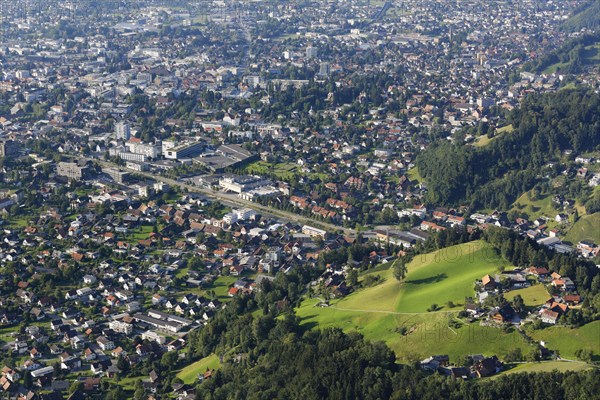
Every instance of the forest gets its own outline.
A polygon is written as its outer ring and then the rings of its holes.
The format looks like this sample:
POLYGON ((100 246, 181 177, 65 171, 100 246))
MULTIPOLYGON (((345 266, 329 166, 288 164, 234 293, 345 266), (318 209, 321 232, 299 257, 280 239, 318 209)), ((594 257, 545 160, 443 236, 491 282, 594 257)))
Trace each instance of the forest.
POLYGON ((571 150, 574 155, 597 149, 600 144, 600 97, 591 91, 580 89, 541 95, 532 95, 525 99, 520 109, 512 111, 509 120, 515 131, 498 137, 486 146, 478 148, 458 143, 451 143, 444 139, 433 144, 417 157, 417 167, 429 186, 428 200, 431 204, 452 206, 466 204, 473 208, 508 209, 520 194, 530 189, 542 179, 542 169, 550 163, 559 161, 566 150, 571 150))
POLYGON ((507 375, 493 380, 477 381, 453 380, 442 375, 425 373, 416 366, 401 366, 395 363, 395 354, 382 342, 368 342, 358 333, 344 333, 338 329, 313 330, 303 331, 292 313, 287 313, 284 318, 275 318, 271 315, 256 317, 250 315, 234 317, 227 322, 238 337, 249 339, 240 341, 231 350, 235 355, 208 379, 197 387, 196 399, 306 399, 437 399, 591 399, 600 389, 600 371, 596 369, 584 372, 546 373, 507 375))
MULTIPOLYGON (((571 40, 556 50, 543 55, 538 58, 524 64, 523 69, 527 71, 539 74, 543 73, 547 68, 555 64, 561 64, 565 65, 556 72, 575 74, 580 73, 586 62, 586 46, 591 46, 600 43, 600 34, 596 33, 594 34, 586 34, 571 40)), ((599 2, 596 6, 598 9, 599 2)), ((599 10, 595 12, 600 12, 600 8, 599 10)))

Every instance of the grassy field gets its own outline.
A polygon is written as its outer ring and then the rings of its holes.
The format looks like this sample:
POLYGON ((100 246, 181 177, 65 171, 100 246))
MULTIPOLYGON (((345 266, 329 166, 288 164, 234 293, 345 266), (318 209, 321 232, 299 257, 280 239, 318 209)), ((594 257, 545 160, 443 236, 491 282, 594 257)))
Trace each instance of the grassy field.
POLYGON ((153 226, 151 225, 141 225, 140 227, 130 230, 127 234, 127 238, 129 242, 134 242, 134 243, 140 240, 144 240, 148 239, 150 234, 153 230, 153 226))
POLYGON ((307 299, 303 303, 297 312, 304 326, 321 328, 338 327, 346 331, 357 331, 370 340, 382 340, 394 351, 400 361, 409 362, 422 359, 433 354, 447 354, 454 360, 461 355, 478 353, 502 356, 515 347, 520 347, 525 353, 531 348, 516 331, 505 333, 498 328, 481 326, 477 324, 463 324, 459 327, 448 327, 449 318, 454 318, 457 312, 443 312, 408 314, 378 311, 353 311, 336 308, 339 303, 333 302, 329 308, 316 307, 317 299, 307 299), (406 329, 405 335, 401 334, 402 328, 406 329))
POLYGON ((540 284, 537 284, 524 289, 515 290, 511 291, 505 293, 505 298, 510 301, 517 295, 521 295, 523 299, 525 305, 530 307, 537 306, 544 304, 550 297, 544 285, 540 284))
POLYGON ((517 373, 551 372, 555 370, 560 372, 571 371, 581 371, 593 368, 593 367, 586 363, 582 362, 551 361, 546 361, 547 362, 530 363, 508 364, 505 370, 499 374, 492 377, 492 379, 500 376, 517 373))
POLYGON ((219 276, 215 281, 212 287, 208 290, 213 290, 220 300, 229 299, 228 292, 232 284, 237 281, 240 277, 230 276, 219 276))
POLYGON ((220 362, 218 356, 214 354, 212 354, 184 368, 177 373, 177 377, 181 379, 185 384, 191 384, 197 381, 197 377, 199 373, 204 373, 208 369, 218 369, 220 366, 220 362))
POLYGON ((483 147, 487 145, 492 141, 501 135, 505 133, 511 133, 514 129, 512 125, 508 125, 497 129, 494 137, 490 138, 485 135, 479 136, 474 143, 474 146, 479 147, 483 147))
POLYGON ((515 202, 512 209, 522 213, 527 214, 530 220, 540 217, 549 217, 548 226, 552 226, 556 225, 554 218, 559 212, 555 210, 552 204, 552 195, 543 196, 536 200, 531 200, 531 192, 526 192, 519 197, 515 202))
POLYGON ((408 178, 412 181, 416 181, 420 183, 423 182, 423 179, 417 167, 415 167, 407 171, 408 178))
POLYGON ((600 321, 594 321, 576 329, 560 326, 555 326, 549 327, 539 330, 528 330, 528 334, 536 341, 544 341, 548 349, 553 350, 558 350, 561 357, 568 359, 576 359, 575 351, 579 349, 588 349, 594 352, 596 360, 600 360, 600 321))
MULTIPOLYGON (((582 65, 595 66, 600 65, 600 43, 596 43, 591 45, 585 46, 582 53, 582 65)), ((542 73, 549 74, 555 73, 560 70, 563 71, 571 64, 568 62, 566 63, 556 63, 547 67, 542 73)))
POLYGON ((476 353, 504 355, 512 348, 519 347, 524 351, 528 350, 528 345, 516 331, 504 332, 498 328, 462 323, 457 326, 449 326, 450 319, 454 319, 460 308, 446 309, 445 304, 449 300, 462 305, 465 297, 473 295, 473 280, 495 271, 498 266, 508 266, 507 262, 496 255, 486 243, 475 241, 417 257, 408 266, 408 274, 405 282, 399 283, 393 278, 391 269, 369 272, 383 277, 383 282, 376 286, 360 290, 340 300, 335 300, 326 308, 316 307, 320 300, 307 298, 296 311, 304 326, 321 328, 339 327, 347 331, 358 331, 368 339, 385 341, 396 353, 401 361, 411 361, 420 359, 432 354, 448 354, 451 358, 476 353), (425 312, 433 302, 445 307, 439 312, 425 312))
POLYGON ((225 302, 231 299, 228 294, 228 290, 230 289, 231 285, 241 277, 229 276, 220 276, 213 282, 212 286, 205 288, 195 286, 189 287, 184 287, 177 292, 177 297, 190 293, 201 296, 208 296, 207 292, 214 291, 218 299, 225 302))
POLYGON ((384 282, 376 286, 359 291, 341 300, 337 308, 388 311, 408 313, 425 312, 434 303, 443 306, 449 301, 459 304, 463 303, 465 297, 473 295, 474 280, 482 277, 486 274, 494 272, 499 266, 508 266, 507 262, 499 257, 490 246, 481 241, 476 241, 444 249, 424 255, 417 256, 407 267, 408 273, 405 281, 401 283, 394 279, 391 269, 374 273, 384 278, 384 282))
POLYGON ((566 241, 576 245, 579 241, 588 240, 598 244, 600 244, 600 212, 589 215, 582 216, 572 227, 568 232, 564 239, 566 241))
POLYGON ((264 175, 265 174, 274 174, 279 179, 286 181, 292 179, 297 174, 302 176, 306 176, 312 179, 318 178, 322 181, 329 181, 329 175, 322 173, 311 173, 307 174, 302 172, 302 168, 296 164, 292 163, 277 163, 275 164, 264 161, 256 161, 245 166, 245 171, 250 174, 264 175))

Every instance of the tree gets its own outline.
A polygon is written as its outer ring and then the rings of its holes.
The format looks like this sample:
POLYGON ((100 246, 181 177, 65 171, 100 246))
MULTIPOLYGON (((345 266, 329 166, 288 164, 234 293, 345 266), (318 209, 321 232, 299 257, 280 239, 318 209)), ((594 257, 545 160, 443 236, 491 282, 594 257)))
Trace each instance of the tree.
POLYGON ((135 384, 134 400, 143 400, 144 398, 145 393, 143 385, 142 380, 138 379, 135 384))
POLYGON ((30 371, 26 371, 24 375, 24 387, 28 389, 32 387, 33 385, 33 381, 32 376, 30 371))
POLYGON ((160 362, 161 367, 167 371, 172 369, 177 365, 178 357, 178 353, 174 351, 170 351, 163 354, 163 355, 160 362))
POLYGON ((119 356, 119 357, 116 364, 119 370, 124 374, 126 374, 129 370, 130 365, 129 364, 126 359, 122 356, 119 356))
POLYGON ((83 382, 79 381, 73 381, 70 386, 68 390, 68 393, 71 394, 75 393, 76 391, 80 391, 81 393, 84 389, 84 385, 83 382))
POLYGON ((125 398, 125 394, 121 386, 115 385, 111 388, 111 389, 106 395, 105 399, 108 400, 121 400, 125 398))
POLYGON ((397 262, 398 260, 394 263, 393 272, 393 274, 395 278, 399 281, 401 281, 405 279, 407 273, 407 269, 406 265, 402 262, 397 262))
POLYGON ((528 362, 537 362, 541 360, 540 350, 537 348, 533 349, 528 353, 528 354, 526 358, 528 362))
POLYGON ((523 299, 521 296, 522 295, 516 295, 513 299, 512 305, 514 310, 518 313, 520 313, 524 311, 525 309, 525 307, 523 299))
POLYGON ((348 282, 350 285, 351 286, 355 287, 358 283, 358 273, 356 269, 354 268, 353 268, 349 271, 348 276, 348 282))

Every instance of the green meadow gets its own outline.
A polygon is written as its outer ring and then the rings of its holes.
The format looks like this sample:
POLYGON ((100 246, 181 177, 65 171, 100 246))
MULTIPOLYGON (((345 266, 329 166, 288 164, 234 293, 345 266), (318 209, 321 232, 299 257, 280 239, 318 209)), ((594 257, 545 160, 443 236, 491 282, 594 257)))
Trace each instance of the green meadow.
POLYGON ((573 329, 565 326, 553 326, 538 330, 528 330, 528 335, 537 341, 544 341, 546 347, 552 350, 558 350, 560 357, 574 360, 578 358, 574 355, 577 349, 585 349, 593 351, 596 359, 600 358, 600 321, 595 321, 578 328, 573 329))
POLYGON ((550 297, 544 285, 538 284, 523 289, 513 290, 505 293, 504 296, 507 300, 512 301, 515 296, 520 295, 523 299, 525 305, 530 307, 539 306, 545 303, 550 297))
POLYGON ((214 354, 212 354, 196 362, 185 367, 177 373, 177 378, 181 379, 185 384, 191 384, 198 381, 198 374, 204 373, 208 369, 218 369, 220 366, 220 362, 218 356, 214 354))
POLYGON ((473 295, 474 281, 481 278, 486 274, 491 274, 501 266, 506 267, 510 264, 498 256, 492 248, 480 240, 456 246, 449 247, 429 254, 419 255, 407 266, 408 272, 406 279, 402 282, 393 279, 392 268, 372 274, 380 275, 385 281, 377 286, 358 291, 341 300, 337 306, 341 309, 350 309, 391 311, 405 313, 416 313, 425 312, 434 303, 446 309, 446 304, 449 300, 456 304, 463 304, 465 297, 473 295))
POLYGON ((318 328, 339 327, 346 331, 356 331, 364 335, 367 339, 384 341, 394 350, 401 361, 408 362, 421 359, 433 354, 447 354, 453 359, 466 354, 480 353, 503 356, 512 348, 519 347, 525 352, 529 350, 529 346, 518 332, 511 328, 508 332, 492 327, 481 326, 477 323, 469 324, 457 320, 456 315, 461 307, 447 308, 446 303, 451 301, 458 305, 464 303, 464 297, 473 295, 474 281, 488 273, 492 273, 501 266, 506 268, 509 264, 497 255, 490 246, 481 241, 475 241, 416 257, 408 266, 408 273, 404 282, 397 282, 392 274, 391 266, 386 270, 370 273, 382 276, 383 282, 373 287, 359 290, 342 299, 332 301, 329 307, 318 307, 319 299, 306 299, 296 311, 305 326, 318 328), (434 302, 441 308, 435 312, 426 312, 434 302))
POLYGON ((578 221, 571 227, 564 239, 566 241, 575 245, 579 242, 585 240, 591 241, 595 243, 600 243, 600 211, 594 214, 581 216, 578 221))

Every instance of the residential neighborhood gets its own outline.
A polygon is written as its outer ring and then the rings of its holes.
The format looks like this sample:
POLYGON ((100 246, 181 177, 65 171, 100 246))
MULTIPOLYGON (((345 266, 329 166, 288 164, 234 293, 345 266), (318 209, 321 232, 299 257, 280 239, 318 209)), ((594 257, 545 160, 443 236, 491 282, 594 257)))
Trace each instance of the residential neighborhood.
MULTIPOLYGON (((442 389, 435 379, 484 381, 493 375, 507 376, 513 370, 551 365, 580 373, 598 370, 600 346, 593 342, 600 317, 600 153, 597 133, 600 44, 592 1, 484 1, 266 1, 17 1, 3 4, 0 22, 0 347, 0 397, 14 399, 99 399, 294 398, 392 398, 407 367, 418 382, 442 389), (426 334, 431 324, 465 341, 453 348, 447 337, 432 346, 426 334), (484 348, 477 340, 483 333, 499 335, 499 342, 484 348), (322 379, 323 385, 301 380, 310 364, 310 379, 322 379), (337 364, 329 362, 350 347, 354 349, 337 364), (579 344, 562 343, 560 337, 578 338, 579 344), (358 373, 346 371, 356 361, 358 373)), ((408 391, 398 397, 421 398, 426 394, 408 391)), ((458 397, 449 389, 435 398, 458 397)))

